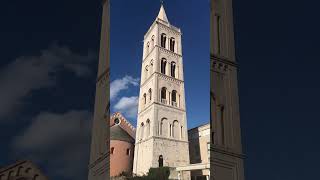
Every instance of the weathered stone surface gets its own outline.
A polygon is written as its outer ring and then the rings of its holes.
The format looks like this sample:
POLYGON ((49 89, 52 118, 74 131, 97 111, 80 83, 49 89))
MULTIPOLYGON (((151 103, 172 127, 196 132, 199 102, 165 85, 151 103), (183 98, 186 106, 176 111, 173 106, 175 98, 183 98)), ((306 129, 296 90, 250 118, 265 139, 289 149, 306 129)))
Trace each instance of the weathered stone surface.
MULTIPOLYGON (((144 46, 142 66, 137 126, 135 152, 133 168, 133 173, 139 175, 146 174, 150 167, 159 167, 159 158, 163 157, 163 166, 173 167, 181 166, 189 164, 189 150, 187 130, 187 125, 185 99, 184 83, 183 78, 183 67, 181 41, 181 31, 169 23, 163 7, 162 6, 159 15, 144 37, 144 46), (161 43, 163 33, 166 37, 165 47, 162 47, 164 43, 161 43), (163 58, 167 64, 161 68, 163 58), (166 90, 161 93, 162 88, 165 88, 166 90), (174 44, 169 42, 174 39, 174 44), (174 49, 170 48, 170 45, 173 45, 174 49)), ((173 179, 177 178, 178 173, 174 171, 171 175, 173 179)))

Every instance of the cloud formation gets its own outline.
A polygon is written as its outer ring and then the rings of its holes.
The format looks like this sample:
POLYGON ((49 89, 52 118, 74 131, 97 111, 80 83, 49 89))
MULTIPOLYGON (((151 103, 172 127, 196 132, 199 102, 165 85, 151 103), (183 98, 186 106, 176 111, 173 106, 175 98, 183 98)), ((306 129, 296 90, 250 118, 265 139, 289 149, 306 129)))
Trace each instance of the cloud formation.
POLYGON ((13 145, 14 151, 24 153, 32 159, 32 160, 41 164, 45 164, 50 171, 50 174, 54 174, 55 176, 62 177, 69 179, 86 179, 87 175, 87 168, 89 157, 90 142, 91 122, 92 116, 90 112, 86 111, 71 110, 65 113, 60 114, 45 112, 41 113, 32 119, 32 123, 18 136, 14 138, 13 145))
POLYGON ((138 110, 138 98, 137 96, 134 96, 130 97, 123 97, 114 105, 114 109, 117 111, 119 111, 125 116, 129 118, 136 118, 138 110))
POLYGON ((129 85, 138 86, 139 84, 139 78, 134 78, 130 76, 127 75, 121 79, 117 79, 111 82, 110 85, 110 99, 113 100, 117 97, 120 92, 120 91, 125 90, 129 88, 129 85))
POLYGON ((42 53, 38 56, 19 57, 4 67, 0 71, 0 82, 1 86, 0 91, 0 119, 13 112, 16 112, 17 110, 23 102, 23 98, 31 94, 35 90, 52 86, 56 84, 56 76, 59 71, 66 70, 74 73, 78 77, 84 77, 90 75, 91 71, 88 66, 91 60, 94 59, 94 55, 90 52, 86 55, 80 55, 70 50, 68 47, 54 45, 47 49, 40 52, 42 53))

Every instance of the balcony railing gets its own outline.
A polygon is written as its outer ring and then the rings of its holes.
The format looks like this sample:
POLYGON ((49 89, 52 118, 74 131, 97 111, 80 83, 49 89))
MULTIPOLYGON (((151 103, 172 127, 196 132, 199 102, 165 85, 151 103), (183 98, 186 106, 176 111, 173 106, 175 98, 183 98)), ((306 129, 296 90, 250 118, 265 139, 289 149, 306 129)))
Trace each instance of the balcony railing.
POLYGON ((177 102, 172 101, 172 106, 177 107, 177 102))
POLYGON ((166 104, 167 104, 167 100, 165 99, 161 99, 161 103, 166 104))

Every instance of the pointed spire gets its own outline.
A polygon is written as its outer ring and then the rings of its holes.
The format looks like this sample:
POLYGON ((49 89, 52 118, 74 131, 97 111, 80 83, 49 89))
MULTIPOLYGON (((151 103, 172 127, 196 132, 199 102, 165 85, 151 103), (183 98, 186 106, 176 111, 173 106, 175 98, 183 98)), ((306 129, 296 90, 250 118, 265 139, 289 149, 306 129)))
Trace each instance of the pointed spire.
POLYGON ((166 15, 165 10, 163 6, 163 1, 161 1, 161 7, 159 13, 157 17, 158 18, 164 21, 169 23, 169 22, 166 15))

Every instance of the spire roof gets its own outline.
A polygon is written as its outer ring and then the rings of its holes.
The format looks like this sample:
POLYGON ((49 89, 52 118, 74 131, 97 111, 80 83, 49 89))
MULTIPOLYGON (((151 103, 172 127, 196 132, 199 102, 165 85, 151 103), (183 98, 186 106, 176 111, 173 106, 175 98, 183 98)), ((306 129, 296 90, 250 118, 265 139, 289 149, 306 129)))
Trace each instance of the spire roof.
POLYGON ((169 22, 166 15, 165 9, 164 8, 162 3, 160 9, 158 16, 156 17, 164 21, 169 23, 169 22))

